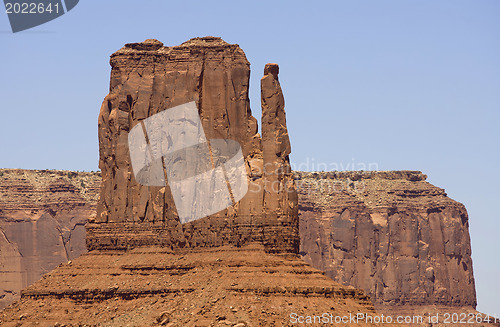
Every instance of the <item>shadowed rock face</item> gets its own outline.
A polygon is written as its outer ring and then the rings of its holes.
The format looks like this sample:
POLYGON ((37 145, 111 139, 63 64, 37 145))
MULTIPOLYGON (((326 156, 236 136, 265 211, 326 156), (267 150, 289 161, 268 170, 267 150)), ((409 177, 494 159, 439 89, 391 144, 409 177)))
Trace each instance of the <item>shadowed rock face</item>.
POLYGON ((365 289, 376 305, 417 305, 432 304, 476 307, 476 297, 472 265, 468 217, 465 206, 449 198, 443 190, 425 181, 427 175, 413 171, 390 172, 297 173, 300 209, 301 254, 305 260, 338 282, 365 289))
POLYGON ((129 44, 111 56, 111 75, 110 92, 103 102, 99 117, 100 165, 103 181, 95 220, 88 224, 87 245, 88 249, 124 249, 137 246, 202 247, 229 244, 240 245, 253 241, 262 242, 268 252, 298 252, 299 241, 296 191, 290 169, 288 158, 290 147, 286 126, 283 97, 278 80, 278 65, 267 64, 262 82, 263 138, 258 133, 257 121, 251 114, 248 95, 250 68, 244 53, 238 45, 225 43, 221 38, 205 37, 190 40, 179 46, 167 47, 155 40, 129 44), (181 225, 175 207, 170 187, 144 186, 136 181, 132 170, 127 139, 129 131, 143 120, 165 110, 191 101, 195 101, 207 139, 231 139, 240 143, 248 176, 249 190, 242 200, 230 207, 211 216, 181 225))

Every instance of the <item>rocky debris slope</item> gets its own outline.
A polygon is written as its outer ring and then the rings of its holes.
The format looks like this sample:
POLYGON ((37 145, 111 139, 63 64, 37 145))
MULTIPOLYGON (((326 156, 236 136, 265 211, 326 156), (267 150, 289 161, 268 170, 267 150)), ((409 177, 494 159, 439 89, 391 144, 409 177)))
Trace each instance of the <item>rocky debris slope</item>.
POLYGON ((441 305, 476 308, 476 297, 472 265, 468 216, 464 205, 449 198, 443 190, 425 181, 427 176, 417 171, 394 171, 390 172, 346 172, 312 173, 296 172, 299 194, 301 246, 301 253, 306 262, 323 271, 335 281, 364 289, 370 296, 376 306, 441 305))
POLYGON ((336 283, 316 269, 303 262, 298 255, 292 254, 279 255, 266 253, 262 244, 249 244, 239 248, 228 246, 215 248, 181 249, 137 248, 128 252, 116 251, 91 251, 69 264, 64 264, 24 291, 22 299, 0 313, 1 326, 29 326, 39 323, 52 326, 71 326, 76 325, 97 326, 154 326, 158 325, 179 326, 290 326, 290 314, 304 317, 328 313, 334 316, 346 316, 353 311, 374 315, 373 306, 363 291, 336 283))
POLYGON ((155 245, 177 247, 219 246, 226 244, 240 245, 254 241, 262 242, 268 252, 298 252, 299 241, 296 192, 288 160, 290 148, 286 126, 283 97, 278 79, 278 65, 267 64, 262 81, 263 139, 259 135, 257 122, 251 113, 248 94, 250 66, 242 49, 237 44, 229 44, 218 37, 193 38, 178 46, 168 47, 156 40, 127 44, 111 56, 111 74, 110 93, 104 100, 99 116, 100 165, 103 180, 96 216, 87 226, 87 245, 88 249, 125 249, 129 247, 155 245), (144 186, 137 182, 132 170, 127 139, 129 131, 145 119, 165 110, 191 101, 195 101, 207 139, 230 139, 240 143, 248 176, 248 194, 236 204, 211 216, 181 225, 174 203, 170 186, 144 186), (273 168, 264 170, 265 164, 273 168))
POLYGON ((41 170, 0 169, 0 309, 20 298, 20 290, 40 279, 42 275, 58 266, 61 262, 65 262, 79 256, 86 251, 85 244, 85 224, 90 216, 95 215, 97 193, 100 183, 100 176, 96 173, 79 173, 67 171, 41 170))

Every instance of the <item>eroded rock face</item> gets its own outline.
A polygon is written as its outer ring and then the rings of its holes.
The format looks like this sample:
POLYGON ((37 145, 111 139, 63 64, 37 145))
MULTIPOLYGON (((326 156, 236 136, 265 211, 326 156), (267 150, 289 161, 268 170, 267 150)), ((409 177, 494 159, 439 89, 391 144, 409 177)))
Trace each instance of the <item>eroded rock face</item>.
POLYGON ((35 171, 15 169, 0 169, 0 309, 20 298, 20 290, 40 279, 42 275, 52 270, 62 262, 66 262, 75 258, 86 252, 85 243, 85 225, 89 217, 95 214, 97 191, 100 184, 100 176, 93 173, 79 173, 64 171, 35 171))
POLYGON ((104 100, 99 117, 100 166, 103 179, 96 217, 87 227, 87 245, 89 249, 125 249, 130 247, 156 245, 171 247, 202 247, 229 244, 240 245, 253 241, 262 242, 268 252, 298 252, 299 241, 296 192, 288 161, 290 150, 285 118, 283 98, 278 80, 277 65, 267 65, 262 83, 263 121, 263 139, 259 136, 257 122, 251 114, 248 95, 250 68, 244 53, 238 45, 228 44, 219 38, 205 37, 190 40, 179 46, 167 47, 155 40, 129 44, 111 56, 111 74, 110 93, 104 100), (191 101, 195 101, 207 139, 228 139, 237 141, 241 147, 248 176, 249 189, 246 195, 236 204, 211 216, 181 225, 169 186, 143 186, 136 181, 131 166, 127 136, 130 130, 145 119, 165 110, 191 101), (268 164, 274 169, 264 172, 264 164, 268 164), (269 188, 271 184, 279 190, 274 191, 269 188))
POLYGON ((300 211, 301 254, 305 260, 338 282, 364 289, 370 296, 375 305, 420 305, 431 304, 476 307, 476 297, 472 265, 468 217, 465 206, 449 198, 443 190, 425 181, 427 175, 413 171, 389 172, 297 173, 300 211))

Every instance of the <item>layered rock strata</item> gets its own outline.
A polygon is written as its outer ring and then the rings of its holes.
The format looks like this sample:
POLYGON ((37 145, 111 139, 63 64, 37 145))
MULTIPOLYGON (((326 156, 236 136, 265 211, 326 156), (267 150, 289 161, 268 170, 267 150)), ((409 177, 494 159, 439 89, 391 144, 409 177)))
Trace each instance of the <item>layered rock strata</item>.
MULTIPOLYGON (((363 291, 336 283, 319 271, 311 267, 294 254, 278 255, 266 253, 261 243, 248 244, 241 247, 224 246, 216 248, 181 249, 137 248, 127 252, 96 250, 82 256, 69 264, 65 264, 48 274, 40 281, 23 291, 22 299, 0 313, 0 325, 5 326, 30 326, 36 324, 55 326, 222 326, 287 326, 298 319, 326 314, 342 317, 358 312, 374 315, 373 306, 363 291)), ((351 325, 369 326, 373 324, 360 323, 351 325)))
MULTIPOLYGON (((251 116, 248 100, 249 64, 240 48, 215 37, 193 39, 178 47, 166 47, 154 40, 127 45, 112 56, 111 91, 104 101, 99 118, 100 166, 102 170, 102 182, 96 217, 88 225, 87 242, 90 252, 56 269, 23 292, 21 300, 3 311, 0 316, 1 325, 78 325, 145 326, 158 325, 181 326, 255 326, 288 325, 292 316, 317 317, 329 312, 331 318, 356 312, 374 313, 373 306, 363 291, 336 283, 302 261, 297 253, 299 243, 296 189, 288 160, 290 149, 284 116, 284 104, 277 76, 277 65, 267 65, 262 81, 263 127, 264 139, 258 135, 256 120, 251 116), (173 107, 192 102, 196 102, 206 139, 228 139, 238 142, 242 150, 249 192, 239 202, 211 216, 181 224, 176 199, 169 186, 144 186, 137 181, 127 142, 127 132, 140 124, 148 136, 144 148, 153 145, 145 119, 173 107), (266 164, 274 169, 265 170, 266 164)), ((185 116, 180 124, 191 124, 196 120, 185 116)), ((176 164, 171 158, 163 161, 163 172, 168 171, 165 162, 176 164)), ((210 148, 210 158, 219 156, 210 148)))
MULTIPOLYGON (((446 197, 444 191, 426 182, 423 173, 394 171, 369 173, 353 172, 311 173, 295 172, 299 193, 299 208, 301 228, 301 249, 304 259, 337 281, 346 285, 354 285, 367 291, 378 308, 385 306, 392 308, 399 303, 414 312, 429 305, 475 307, 475 294, 472 269, 465 270, 461 263, 453 265, 458 255, 448 255, 444 252, 427 252, 427 256, 419 255, 417 267, 425 273, 416 280, 414 273, 404 276, 398 261, 408 259, 405 255, 409 240, 431 234, 432 247, 438 246, 435 242, 441 239, 436 233, 466 237, 452 244, 463 252, 461 261, 470 262, 470 244, 467 240, 467 223, 442 215, 432 215, 436 221, 431 225, 426 224, 427 211, 438 211, 451 212, 453 208, 466 215, 462 205, 446 197), (408 214, 420 217, 417 221, 419 227, 410 229, 415 235, 402 237, 397 235, 410 228, 389 229, 390 226, 406 226, 408 214), (424 284, 431 291, 416 298, 413 291, 423 289, 424 284), (368 276, 364 278, 359 274, 365 266, 372 267, 368 276), (388 208, 397 209, 400 214, 387 216, 380 214, 387 212, 388 208), (426 276, 426 271, 432 271, 436 274, 431 284, 426 276), (401 295, 395 299, 387 296, 386 291, 401 295), (385 219, 393 224, 383 226, 385 219), (347 210, 350 218, 346 221, 340 218, 347 217, 347 210), (448 281, 458 281, 458 287, 448 281), (433 230, 425 231, 424 226, 428 226, 433 230), (362 251, 371 251, 373 257, 362 251), (366 239, 369 247, 362 245, 366 239), (459 274, 451 279, 450 274, 459 274), (381 290, 374 285, 382 285, 381 290), (388 269, 394 269, 389 275, 388 269)), ((0 187, 0 225, 4 241, 0 247, 2 306, 6 306, 19 298, 21 289, 31 284, 62 262, 66 262, 85 251, 83 224, 95 208, 100 184, 100 173, 85 173, 54 171, 3 170, 0 187), (61 185, 61 180, 65 180, 67 190, 75 191, 55 192, 55 185, 61 185), (37 221, 43 215, 57 218, 58 223, 44 223, 53 219, 37 221), (28 247, 30 255, 21 255, 21 250, 28 247), (40 242, 30 240, 45 240, 42 247, 40 242)), ((418 240, 414 246, 422 245, 425 250, 424 240, 418 240)), ((450 241, 444 241, 449 252, 450 241)), ((410 257, 409 262, 417 262, 410 257)))
MULTIPOLYGON (((409 245, 402 237, 388 237, 392 234, 399 234, 401 230, 391 230, 390 226, 404 226, 407 216, 391 214, 392 224, 382 225, 389 216, 383 215, 381 221, 376 214, 394 208, 412 215, 419 214, 421 219, 441 207, 443 212, 455 208, 466 215, 462 205, 446 197, 444 191, 429 184, 421 172, 403 172, 395 171, 370 173, 352 172, 313 173, 295 172, 299 193, 299 208, 301 228, 301 249, 303 257, 314 266, 341 283, 365 289, 379 308, 385 304, 391 307, 398 304, 421 307, 433 304, 476 307, 472 270, 465 271, 464 266, 452 266, 454 256, 448 256, 444 253, 427 252, 427 257, 419 256, 419 271, 440 271, 430 285, 425 273, 417 279, 404 277, 398 263, 400 259, 407 259, 401 249, 409 245), (440 298, 431 292, 416 299, 411 290, 418 290, 422 285, 427 285, 429 290, 439 290, 440 298), (359 273, 368 263, 377 272, 363 279, 359 273), (375 255, 367 257, 363 245, 365 238, 375 255), (395 300, 385 295, 386 290, 401 296, 395 300), (376 285, 385 285, 380 293, 374 292, 376 285), (379 249, 390 249, 390 255, 384 255, 379 249), (392 278, 387 279, 389 267, 393 267, 392 278), (451 280, 457 280, 460 287, 447 283, 451 280), (346 222, 338 216, 346 217, 348 210, 350 219, 346 222), (450 279, 448 275, 460 272, 458 276, 450 279)), ((6 306, 19 298, 21 289, 31 284, 62 262, 66 262, 85 251, 83 224, 95 208, 100 184, 100 173, 85 173, 54 171, 3 170, 0 187, 0 226, 4 240, 0 249, 0 271, 2 306, 6 306), (66 192, 56 192, 56 185, 61 185, 61 179, 67 183, 66 192), (37 223, 42 215, 46 217, 57 217, 58 223, 43 223, 53 220, 44 218, 37 223)), ((463 262, 470 262, 470 255, 466 254, 470 245, 464 232, 468 229, 461 222, 442 215, 433 217, 439 221, 432 224, 432 231, 424 232, 425 223, 419 223, 419 228, 414 229, 410 240, 419 236, 444 232, 448 235, 461 235, 466 238, 456 242, 454 247, 465 247, 462 257, 463 262)), ((432 236, 433 243, 441 238, 432 236)), ((419 239, 415 245, 423 244, 419 239)))
MULTIPOLYGON (((344 285, 351 284, 364 289, 379 308, 396 307, 402 312, 413 306, 421 308, 429 304, 473 309, 476 303, 468 231, 468 218, 464 206, 450 199, 443 191, 426 182, 422 172, 389 172, 298 173, 301 215, 302 257, 340 283, 335 282, 301 261, 299 255, 299 228, 297 191, 289 163, 290 148, 277 64, 267 64, 261 81, 262 137, 258 134, 256 120, 251 114, 248 97, 249 64, 242 50, 216 37, 195 38, 177 47, 167 47, 155 40, 129 44, 111 56, 111 74, 110 93, 105 99, 99 115, 100 164, 102 181, 96 215, 87 224, 87 246, 91 252, 58 268, 24 291, 20 301, 3 311, 0 321, 3 325, 66 324, 205 326, 226 325, 288 325, 292 314, 304 317, 329 313, 335 316, 361 312, 375 314, 369 298, 363 291, 344 285), (194 102, 207 140, 219 139, 232 140, 240 145, 248 181, 248 194, 228 208, 204 218, 182 224, 171 185, 149 186, 139 183, 133 170, 129 148, 129 132, 139 126, 149 136, 146 120, 171 108, 194 102)), ((34 212, 36 236, 27 238, 23 231, 12 233, 37 242, 35 248, 46 248, 40 240, 51 231, 60 230, 60 241, 47 238, 46 243, 57 244, 52 256, 40 254, 41 260, 53 263, 70 259, 71 245, 65 229, 34 212), (65 246, 66 257, 59 255, 58 244, 65 246), (45 231, 41 237, 36 233, 39 229, 45 231)), ((59 180, 49 191, 76 194, 76 189, 63 180, 59 180)), ((69 196, 70 208, 45 209, 54 216, 73 210, 78 201, 69 196)), ((212 165, 219 154, 209 145, 212 165)), ((162 161, 163 178, 167 176, 166 158, 162 161)), ((152 146, 151 139, 146 137, 147 146, 152 146)))
POLYGON ((251 115, 248 94, 250 70, 245 54, 238 45, 225 43, 221 38, 205 37, 190 40, 179 46, 167 47, 155 40, 128 44, 111 56, 111 75, 110 92, 103 102, 99 117, 100 166, 103 177, 96 218, 87 225, 87 249, 124 249, 132 247, 157 245, 176 248, 220 246, 226 244, 240 245, 254 241, 262 242, 268 252, 298 252, 299 241, 296 192, 288 160, 290 149, 285 119, 283 98, 278 80, 277 65, 267 65, 262 83, 263 121, 263 139, 258 132, 257 120, 251 115), (196 103, 206 139, 227 139, 237 141, 241 147, 247 172, 248 192, 239 202, 211 216, 184 224, 180 223, 169 186, 144 186, 137 182, 132 170, 127 139, 130 130, 147 118, 176 106, 192 102, 196 103), (264 163, 270 165, 274 169, 264 172, 264 163), (271 184, 279 191, 269 189, 271 184))

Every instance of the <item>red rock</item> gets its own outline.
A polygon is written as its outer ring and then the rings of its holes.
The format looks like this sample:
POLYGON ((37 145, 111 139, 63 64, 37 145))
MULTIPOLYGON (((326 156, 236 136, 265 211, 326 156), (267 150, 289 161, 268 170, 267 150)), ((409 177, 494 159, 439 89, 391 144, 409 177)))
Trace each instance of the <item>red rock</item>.
MULTIPOLYGON (((262 95, 262 139, 257 132, 257 123, 250 110, 248 96, 249 64, 242 50, 217 38, 195 38, 177 47, 167 47, 155 40, 129 44, 111 56, 110 93, 103 103, 99 117, 100 163, 103 178, 96 216, 88 225, 87 244, 91 252, 60 267, 24 291, 21 300, 3 312, 0 322, 28 324, 46 322, 147 325, 157 323, 206 325, 219 321, 232 325, 248 323, 236 321, 243 314, 262 325, 287 324, 290 312, 302 314, 365 312, 375 314, 367 296, 360 290, 331 281, 316 270, 303 263, 296 254, 299 250, 298 209, 301 213, 300 227, 301 251, 303 258, 338 282, 364 289, 382 312, 410 314, 436 310, 462 310, 473 313, 476 304, 467 215, 464 206, 448 198, 444 191, 426 182, 423 173, 410 171, 388 172, 298 173, 300 203, 289 163, 290 146, 284 109, 284 100, 278 78, 279 68, 275 63, 266 65, 261 83, 262 95), (137 184, 131 167, 127 135, 142 120, 172 107, 190 101, 196 102, 207 139, 222 138, 235 140, 240 144, 248 173, 250 192, 237 204, 211 216, 180 225, 170 188, 137 184), (184 312, 188 306, 195 311, 184 312)), ((74 185, 80 174, 66 173, 68 178, 45 178, 41 189, 38 181, 8 176, 14 182, 10 184, 2 179, 0 198, 2 279, 13 285, 20 285, 21 276, 26 273, 36 275, 71 257, 68 253, 82 251, 80 215, 95 203, 82 185, 74 185), (21 255, 26 248, 34 253, 26 260, 21 255), (44 197, 43 201, 33 203, 33 195, 44 197), (33 269, 34 263, 41 263, 40 270, 33 269)))
POLYGON ((389 307, 433 304, 476 308, 476 297, 472 265, 468 217, 465 206, 449 198, 443 190, 425 181, 426 176, 420 172, 400 171, 395 172, 361 172, 299 173, 299 191, 301 246, 301 253, 306 261, 340 283, 364 289, 370 296, 375 305, 389 307))
POLYGON ((290 148, 286 126, 283 98, 277 77, 277 65, 268 65, 262 80, 264 136, 261 141, 256 120, 251 114, 248 95, 250 68, 244 53, 238 45, 228 44, 219 38, 205 37, 190 40, 179 46, 167 47, 154 40, 129 44, 111 56, 112 71, 109 95, 104 100, 99 117, 100 163, 103 180, 96 219, 87 225, 87 245, 89 249, 123 249, 139 246, 197 247, 218 246, 225 244, 241 245, 254 241, 262 242, 268 252, 298 252, 298 231, 297 200, 288 158, 290 148), (240 144, 248 173, 249 190, 244 198, 233 206, 211 216, 184 224, 180 223, 169 186, 165 187, 143 186, 136 181, 131 167, 127 138, 128 132, 143 119, 173 107, 195 100, 207 139, 221 138, 235 140, 240 144), (268 164, 279 173, 267 174, 263 172, 263 164, 268 164), (274 191, 268 187, 272 184, 280 190, 274 191))
MULTIPOLYGON (((373 247, 377 238, 379 248, 387 247, 405 253, 414 253, 401 239, 392 238, 388 244, 383 245, 380 233, 389 229, 380 229, 388 217, 376 212, 387 209, 387 204, 393 204, 409 212, 427 212, 439 204, 450 207, 462 207, 445 196, 442 190, 425 182, 425 176, 419 172, 403 172, 378 172, 368 179, 367 173, 353 172, 333 173, 295 173, 299 190, 302 245, 303 254, 308 260, 313 258, 312 264, 327 271, 327 276, 335 276, 336 280, 343 283, 360 283, 359 273, 367 266, 379 266, 385 262, 375 256, 367 262, 359 259, 367 254, 363 249, 351 250, 367 243, 373 247), (329 224, 339 224, 334 212, 349 209, 357 234, 337 226, 339 232, 333 233, 329 224), (353 265, 358 277, 347 282, 340 277, 353 265), (366 228, 366 213, 368 209, 376 211, 369 216, 378 229, 366 228), (337 256, 334 248, 343 253, 342 267, 336 267, 336 261, 331 258, 337 256), (356 189, 365 199, 356 198, 356 189), (329 232, 332 237, 330 245, 326 236, 329 232), (346 256, 350 253, 354 254, 350 259, 346 256), (319 248, 322 252, 314 252, 319 248)), ((0 208, 2 213, 9 212, 10 230, 3 230, 4 234, 24 230, 14 224, 24 224, 32 209, 37 210, 30 220, 32 221, 42 213, 62 217, 67 208, 71 216, 76 213, 69 208, 82 201, 73 197, 72 193, 52 192, 58 190, 71 190, 73 185, 88 201, 86 205, 94 209, 101 177, 97 174, 49 171, 28 171, 16 170, 15 174, 3 169, 3 175, 0 208), (39 186, 21 186, 22 180, 31 181, 40 179, 39 186), (58 182, 61 177, 66 178, 72 176, 68 185, 58 182), (37 197, 36 206, 30 201, 37 197), (82 186, 83 181, 87 189, 77 189, 82 186)), ((391 280, 384 279, 388 289, 396 289, 391 294, 399 294, 406 304, 398 305, 393 301, 384 302, 382 298, 375 298, 375 304, 379 313, 398 315, 425 315, 429 313, 476 313, 473 302, 464 297, 459 303, 448 302, 428 296, 421 296, 422 301, 411 302, 402 290, 412 287, 414 281, 393 273, 399 277, 391 280)), ((0 246, 1 273, 2 285, 5 290, 16 290, 17 297, 23 284, 16 284, 34 267, 31 263, 24 266, 24 270, 13 267, 23 259, 16 248, 26 246, 27 237, 23 234, 17 234, 11 239, 12 243, 0 246)), ((51 263, 58 264, 67 260, 66 255, 61 257, 57 238, 48 238, 53 244, 46 245, 50 252, 35 248, 29 262, 39 262, 42 274, 50 271, 51 263)), ((421 257, 422 280, 436 281, 432 288, 441 285, 441 295, 453 294, 452 286, 440 283, 435 267, 423 265, 432 262, 441 265, 442 256, 437 253, 429 253, 429 258, 421 257)), ((447 225, 448 233, 459 235, 463 234, 463 225, 447 225)), ((70 238, 74 247, 84 247, 84 239, 73 233, 70 238)), ((4 306, 16 300, 9 291, 4 291, 4 306)), ((369 293, 371 285, 377 284, 376 279, 370 284, 371 277, 362 284, 369 293)), ((52 229, 42 228, 43 233, 49 235, 54 233, 56 225, 50 225, 52 229)), ((437 215, 440 226, 450 219, 443 215, 437 215)), ((464 261, 470 260, 470 256, 464 256, 464 261)), ((454 269, 448 262, 447 269, 454 269)), ((469 277, 457 276, 462 280, 469 277)))
POLYGON ((0 309, 20 298, 20 291, 40 279, 42 275, 55 268, 62 262, 66 262, 79 256, 86 251, 85 244, 85 224, 90 216, 95 214, 97 191, 100 184, 100 176, 93 173, 78 173, 66 171, 32 171, 17 169, 1 169, 0 182, 0 309))
POLYGON ((99 118, 100 164, 103 179, 96 217, 88 225, 87 243, 91 251, 65 265, 60 266, 23 292, 21 300, 2 311, 0 323, 9 325, 56 324, 142 326, 169 324, 173 326, 250 325, 289 325, 292 315, 313 317, 330 312, 332 317, 356 312, 373 313, 373 307, 363 291, 336 283, 302 261, 297 253, 299 241, 296 189, 288 160, 290 149, 284 116, 283 98, 277 77, 277 66, 268 66, 262 84, 263 122, 263 139, 258 135, 256 122, 250 113, 248 97, 249 64, 238 45, 229 45, 219 38, 195 38, 178 47, 168 48, 153 40, 126 46, 112 56, 111 92, 104 101, 99 118), (133 174, 127 144, 127 134, 139 121, 171 107, 191 101, 196 101, 207 139, 220 138, 236 140, 240 143, 246 166, 249 172, 250 191, 240 202, 222 212, 181 225, 175 211, 169 187, 139 185, 133 174), (273 171, 258 171, 268 163, 273 171))
MULTIPOLYGON (((239 323, 248 326, 289 326, 292 313, 304 317, 327 313, 333 316, 347 316, 351 313, 375 314, 372 305, 363 291, 338 284, 304 262, 295 254, 276 255, 264 252, 264 245, 253 243, 237 248, 231 245, 214 248, 169 249, 163 248, 138 248, 128 251, 92 251, 67 264, 62 265, 51 272, 43 279, 23 291, 22 299, 2 311, 0 315, 0 325, 11 326, 52 325, 56 322, 68 325, 80 325, 153 326, 167 320, 175 326, 233 326, 239 323)), ((372 324, 360 323, 359 326, 376 326, 372 324)))

